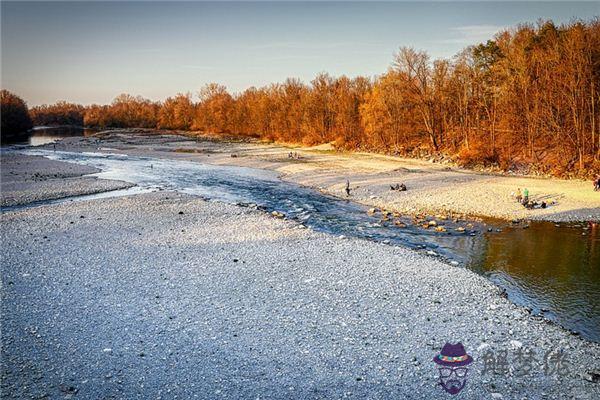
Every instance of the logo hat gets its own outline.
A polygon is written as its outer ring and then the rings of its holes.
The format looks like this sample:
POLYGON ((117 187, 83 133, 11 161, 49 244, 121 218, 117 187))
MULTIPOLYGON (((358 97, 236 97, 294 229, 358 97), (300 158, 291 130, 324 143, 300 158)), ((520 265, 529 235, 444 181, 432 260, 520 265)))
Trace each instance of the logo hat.
POLYGON ((460 342, 455 344, 446 343, 443 347, 440 354, 434 357, 433 360, 436 363, 443 366, 451 367, 455 367, 468 365, 473 362, 473 358, 467 354, 463 345, 460 342))

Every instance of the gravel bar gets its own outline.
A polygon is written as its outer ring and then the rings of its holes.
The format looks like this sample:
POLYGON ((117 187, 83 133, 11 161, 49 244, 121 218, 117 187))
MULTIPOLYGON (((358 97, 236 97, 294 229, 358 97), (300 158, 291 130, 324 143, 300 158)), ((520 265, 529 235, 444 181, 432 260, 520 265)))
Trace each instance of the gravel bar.
POLYGON ((0 206, 9 207, 50 200, 54 200, 72 196, 92 194, 128 188, 134 186, 130 183, 114 180, 101 179, 91 176, 83 176, 100 172, 97 168, 70 163, 55 161, 39 156, 33 156, 10 152, 3 152, 1 158, 1 175, 0 206))
POLYGON ((253 209, 206 201, 182 194, 159 192, 131 196, 43 206, 2 213, 2 358, 2 398, 146 399, 151 398, 247 398, 300 399, 311 398, 436 399, 449 397, 437 383, 438 372, 432 360, 446 342, 462 342, 473 359, 461 399, 600 399, 600 384, 594 382, 600 359, 600 345, 583 340, 507 301, 486 278, 403 248, 317 233, 253 209), (563 375, 545 373, 537 363, 527 376, 484 372, 483 355, 488 351, 515 351, 521 348, 533 349, 539 362, 547 351, 561 349, 569 362, 560 369, 563 375))

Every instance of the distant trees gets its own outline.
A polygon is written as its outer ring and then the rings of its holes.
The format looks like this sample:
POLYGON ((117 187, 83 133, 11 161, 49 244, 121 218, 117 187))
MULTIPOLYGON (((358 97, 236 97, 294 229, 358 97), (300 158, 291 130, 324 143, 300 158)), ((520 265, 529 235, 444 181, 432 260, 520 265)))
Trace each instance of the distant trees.
POLYGON ((304 130, 305 118, 305 108, 306 100, 309 89, 298 79, 288 78, 282 85, 276 85, 271 88, 273 100, 271 104, 271 137, 278 140, 288 141, 300 143, 305 140, 304 130))
POLYGON ((360 136, 360 143, 367 149, 383 152, 397 153, 408 153, 415 142, 414 135, 420 135, 421 126, 419 117, 414 110, 414 106, 407 97, 402 94, 407 92, 406 82, 398 71, 392 69, 376 80, 371 90, 366 93, 360 108, 360 119, 365 134, 360 136))
POLYGON ((223 133, 227 133, 231 132, 232 122, 234 114, 234 99, 227 91, 226 87, 215 83, 211 83, 202 88, 199 93, 200 103, 197 105, 196 114, 193 120, 193 125, 194 129, 210 132, 223 133))
POLYGON ((361 77, 351 79, 343 76, 333 81, 331 111, 333 118, 330 135, 335 142, 337 146, 346 148, 355 149, 360 147, 362 134, 364 136, 360 115, 360 105, 364 100, 366 95, 371 89, 371 83, 368 79, 361 77))
POLYGON ((165 100, 159 108, 158 113, 158 118, 157 127, 161 129, 183 130, 187 130, 191 129, 195 115, 195 106, 191 99, 191 95, 187 94, 179 94, 174 97, 170 97, 165 100))
POLYGON ((10 136, 14 136, 27 131, 32 128, 32 122, 28 112, 28 109, 26 104, 21 98, 6 90, 0 90, 0 109, 1 119, 0 130, 3 138, 10 136))
POLYGON ((121 94, 115 98, 109 108, 109 126, 130 127, 153 128, 157 126, 158 118, 159 105, 151 101, 140 96, 135 97, 128 94, 121 94))
POLYGON ((34 107, 29 110, 34 125, 39 126, 55 126, 62 125, 83 126, 84 122, 84 113, 85 109, 83 106, 71 103, 61 101, 51 105, 43 105, 34 107))
POLYGON ((115 98, 110 105, 92 105, 85 108, 83 115, 84 126, 105 128, 110 127, 118 127, 131 128, 135 127, 144 128, 156 128, 158 124, 158 113, 160 108, 159 104, 151 101, 140 96, 132 96, 128 94, 121 94, 115 98))
POLYGON ((441 103, 436 101, 435 94, 440 89, 435 85, 440 83, 434 80, 434 73, 427 53, 422 51, 417 51, 412 48, 406 47, 402 47, 399 52, 394 56, 393 69, 398 72, 397 77, 401 80, 403 89, 401 98, 414 110, 422 121, 422 125, 429 138, 433 150, 437 151, 439 148, 439 143, 438 136, 441 130, 439 110, 441 103))
POLYGON ((600 21, 594 19, 586 23, 576 22, 559 26, 549 21, 535 25, 527 24, 500 32, 491 40, 465 49, 450 60, 431 60, 427 53, 408 47, 399 48, 388 71, 373 79, 362 77, 333 77, 325 73, 318 74, 308 85, 296 79, 232 94, 222 85, 211 83, 202 88, 195 99, 191 94, 179 94, 161 103, 125 94, 119 96, 109 105, 79 106, 62 102, 52 106, 33 107, 34 123, 48 124, 82 120, 85 125, 104 127, 139 127, 188 130, 261 137, 270 140, 308 144, 332 143, 339 148, 409 155, 444 154, 465 165, 496 165, 504 169, 525 168, 562 175, 572 173, 583 175, 600 171, 600 21))

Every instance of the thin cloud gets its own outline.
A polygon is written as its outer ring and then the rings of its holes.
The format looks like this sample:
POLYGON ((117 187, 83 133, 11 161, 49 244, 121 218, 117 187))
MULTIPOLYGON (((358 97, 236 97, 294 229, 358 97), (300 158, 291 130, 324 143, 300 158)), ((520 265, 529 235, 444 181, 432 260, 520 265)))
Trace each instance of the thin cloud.
POLYGON ((294 49, 317 50, 323 50, 339 48, 355 47, 357 46, 374 47, 383 46, 383 43, 367 43, 345 42, 332 42, 330 43, 326 42, 318 43, 296 42, 276 42, 272 43, 268 43, 252 46, 249 47, 254 50, 273 49, 294 49))
POLYGON ((160 53, 164 51, 164 49, 158 48, 134 48, 130 51, 140 53, 160 53))
POLYGON ((215 68, 211 66, 202 65, 186 64, 183 65, 182 65, 179 67, 186 69, 205 70, 212 70, 215 68))
POLYGON ((470 25, 466 26, 451 28, 452 35, 453 37, 439 41, 439 43, 468 45, 483 42, 493 38, 496 33, 506 28, 505 26, 495 25, 470 25))

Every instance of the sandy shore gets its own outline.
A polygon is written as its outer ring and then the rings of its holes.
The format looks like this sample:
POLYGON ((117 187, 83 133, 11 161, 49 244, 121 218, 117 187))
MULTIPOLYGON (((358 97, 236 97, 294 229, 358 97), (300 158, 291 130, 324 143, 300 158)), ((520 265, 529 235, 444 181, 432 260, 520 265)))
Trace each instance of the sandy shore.
POLYGON ((133 185, 129 183, 115 180, 99 179, 90 175, 101 171, 94 168, 53 161, 43 157, 3 152, 0 159, 1 164, 0 175, 0 204, 3 208, 48 200, 58 199, 66 197, 97 193, 127 188, 133 185))
POLYGON ((284 179, 303 185, 313 187, 330 194, 345 197, 344 191, 346 179, 350 180, 352 189, 351 199, 361 203, 404 213, 417 214, 421 213, 440 214, 456 213, 510 220, 515 219, 547 220, 552 221, 600 221, 600 192, 593 191, 591 182, 515 176, 490 175, 462 169, 448 165, 441 165, 417 160, 361 153, 357 154, 336 153, 324 146, 309 148, 294 148, 277 145, 199 139, 195 142, 181 136, 135 134, 112 132, 96 143, 96 138, 70 138, 65 140, 62 149, 76 151, 95 150, 184 159, 213 164, 246 166, 277 171, 284 179), (518 188, 529 189, 531 199, 549 204, 549 208, 528 210, 515 201, 512 195, 518 188), (390 191, 390 185, 404 183, 409 189, 405 192, 390 191), (299 159, 287 157, 290 151, 298 153, 299 159))

